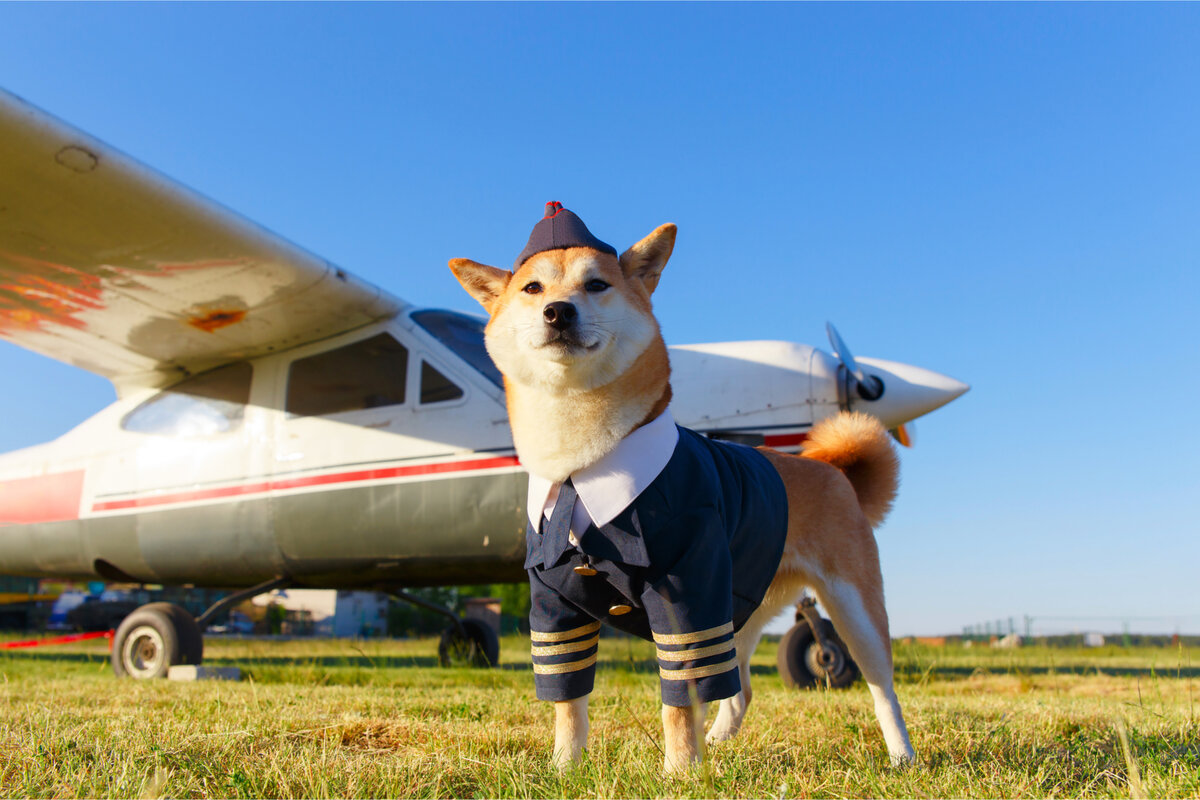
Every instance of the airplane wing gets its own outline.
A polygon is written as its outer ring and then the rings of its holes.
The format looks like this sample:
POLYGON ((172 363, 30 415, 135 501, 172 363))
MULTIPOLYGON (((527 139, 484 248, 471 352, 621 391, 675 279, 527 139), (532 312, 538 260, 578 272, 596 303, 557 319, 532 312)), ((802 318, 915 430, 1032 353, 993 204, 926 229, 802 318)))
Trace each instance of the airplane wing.
POLYGON ((398 313, 406 304, 252 223, 0 89, 0 338, 109 378, 120 394, 132 387, 161 386, 228 361, 258 356, 340 333, 398 313))

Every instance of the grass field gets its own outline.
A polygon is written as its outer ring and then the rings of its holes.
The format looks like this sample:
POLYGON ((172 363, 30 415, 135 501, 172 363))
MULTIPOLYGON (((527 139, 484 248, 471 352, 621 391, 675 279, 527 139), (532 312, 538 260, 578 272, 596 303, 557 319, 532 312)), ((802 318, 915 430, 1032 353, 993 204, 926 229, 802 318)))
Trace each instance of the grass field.
POLYGON ((1184 649, 1082 650, 1031 648, 1011 651, 896 646, 898 690, 921 766, 892 770, 862 682, 848 691, 788 691, 774 670, 775 645, 766 641, 754 658, 755 697, 740 737, 710 750, 705 767, 683 778, 662 776, 656 669, 649 644, 606 639, 591 708, 592 734, 589 756, 580 767, 561 776, 548 765, 553 708, 533 700, 527 640, 512 636, 502 643, 502 668, 491 670, 437 668, 434 641, 207 641, 206 663, 240 665, 245 678, 239 683, 120 682, 111 675, 104 642, 0 652, 0 795, 43 797, 725 797, 955 796, 970 797, 1200 797, 1200 651, 1184 649))

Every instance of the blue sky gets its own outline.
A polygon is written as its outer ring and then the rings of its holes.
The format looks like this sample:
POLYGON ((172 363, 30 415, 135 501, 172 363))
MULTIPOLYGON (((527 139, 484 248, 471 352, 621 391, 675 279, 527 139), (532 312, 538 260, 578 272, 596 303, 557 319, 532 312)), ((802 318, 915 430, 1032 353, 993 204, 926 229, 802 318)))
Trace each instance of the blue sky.
MULTIPOLYGON (((1126 616, 1134 629, 1200 633, 1200 443, 1195 412, 1200 322, 1200 5, 1072 4, 571 4, 0 5, 0 85, 335 263, 417 304, 477 310, 444 267, 456 255, 506 266, 522 246, 546 199, 561 200, 604 239, 623 249, 666 220, 679 224, 678 245, 655 300, 668 342, 777 338, 824 346, 824 321, 833 319, 855 353, 917 364, 969 382, 971 393, 918 422, 918 447, 903 454, 903 487, 894 513, 879 534, 894 633, 955 632, 968 623, 1031 614, 1037 630, 1118 629, 1126 616)), ((114 397, 105 381, 1 342, 0 451, 51 440, 114 397)))

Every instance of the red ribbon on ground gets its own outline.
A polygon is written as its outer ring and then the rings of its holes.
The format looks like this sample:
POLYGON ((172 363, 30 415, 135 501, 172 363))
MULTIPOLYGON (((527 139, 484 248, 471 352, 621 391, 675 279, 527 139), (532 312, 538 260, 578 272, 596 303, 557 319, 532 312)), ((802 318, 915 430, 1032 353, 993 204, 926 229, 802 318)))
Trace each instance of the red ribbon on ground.
POLYGON ((29 640, 0 643, 0 649, 10 649, 36 647, 46 645, 64 644, 78 641, 102 638, 111 639, 114 634, 113 630, 101 632, 93 632, 69 635, 49 639, 29 640))

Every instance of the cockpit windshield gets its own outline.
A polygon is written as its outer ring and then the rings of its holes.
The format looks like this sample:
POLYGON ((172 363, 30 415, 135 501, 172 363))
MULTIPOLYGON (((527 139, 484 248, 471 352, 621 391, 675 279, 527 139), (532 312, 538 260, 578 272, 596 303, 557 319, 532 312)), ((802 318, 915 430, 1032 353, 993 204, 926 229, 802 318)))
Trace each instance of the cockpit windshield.
POLYGON ((413 312, 409 317, 498 387, 503 388, 502 376, 486 350, 484 342, 484 329, 487 321, 482 318, 448 310, 429 309, 413 312))

